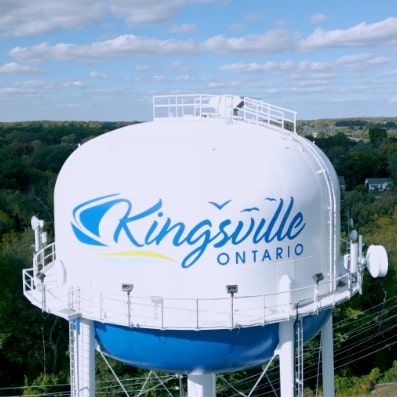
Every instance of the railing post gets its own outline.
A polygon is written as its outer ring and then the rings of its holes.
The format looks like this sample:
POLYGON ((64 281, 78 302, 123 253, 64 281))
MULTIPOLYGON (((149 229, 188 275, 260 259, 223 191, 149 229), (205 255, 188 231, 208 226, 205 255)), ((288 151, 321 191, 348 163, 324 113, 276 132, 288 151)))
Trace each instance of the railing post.
POLYGON ((231 328, 235 327, 234 326, 234 294, 238 292, 238 285, 226 285, 226 289, 228 294, 230 294, 231 300, 231 328))
POLYGON ((128 327, 132 326, 131 325, 131 301, 130 292, 127 292, 127 299, 128 321, 128 327))
POLYGON ((102 321, 103 319, 103 294, 101 291, 99 294, 99 317, 102 321))
POLYGON ((196 299, 196 329, 199 329, 199 301, 200 300, 196 299))
POLYGON ((263 298, 263 324, 265 324, 266 320, 266 296, 264 293, 263 298))
POLYGON ((268 103, 267 106, 267 124, 270 125, 270 107, 268 103))
POLYGON ((127 293, 127 307, 128 315, 127 313, 128 319, 128 327, 131 327, 131 311, 130 313, 131 305, 131 299, 130 294, 133 288, 133 284, 128 283, 124 283, 121 285, 121 289, 122 291, 127 293))
POLYGON ((164 329, 164 300, 162 297, 161 302, 161 328, 164 329))
POLYGON ((294 128, 294 133, 298 132, 296 130, 296 112, 293 112, 293 117, 294 125, 293 130, 294 128))

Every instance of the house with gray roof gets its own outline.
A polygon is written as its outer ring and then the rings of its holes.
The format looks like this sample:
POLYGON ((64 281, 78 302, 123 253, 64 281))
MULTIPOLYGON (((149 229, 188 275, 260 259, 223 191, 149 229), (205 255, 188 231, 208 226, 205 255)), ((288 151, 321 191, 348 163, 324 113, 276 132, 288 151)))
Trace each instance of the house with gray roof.
POLYGON ((370 191, 384 191, 389 189, 390 185, 390 178, 366 178, 365 183, 365 187, 370 191))

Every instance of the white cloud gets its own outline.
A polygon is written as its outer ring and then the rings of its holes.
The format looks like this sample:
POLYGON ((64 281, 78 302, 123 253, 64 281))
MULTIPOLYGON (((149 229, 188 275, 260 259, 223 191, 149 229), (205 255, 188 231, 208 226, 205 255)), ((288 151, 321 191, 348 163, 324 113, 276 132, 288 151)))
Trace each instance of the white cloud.
POLYGON ((169 30, 169 32, 174 33, 189 33, 196 32, 196 26, 193 24, 184 23, 184 24, 177 25, 173 25, 169 30))
POLYGON ((157 83, 169 83, 173 80, 169 77, 164 75, 156 75, 152 76, 152 82, 157 83))
POLYGON ((21 64, 16 62, 11 62, 1 66, 0 67, 0 74, 42 74, 45 72, 41 70, 28 65, 21 64))
POLYGON ((243 24, 239 23, 233 23, 228 26, 229 31, 230 30, 233 31, 237 31, 243 29, 243 24))
POLYGON ((244 37, 227 38, 221 35, 212 37, 206 40, 201 44, 201 48, 204 50, 213 52, 219 54, 239 53, 244 54, 250 54, 254 53, 263 55, 266 54, 280 52, 293 48, 295 40, 295 35, 285 30, 277 29, 260 34, 243 36, 244 37))
POLYGON ((316 13, 311 16, 310 19, 312 23, 316 24, 323 21, 327 19, 327 16, 321 13, 316 13))
POLYGON ((1 92, 4 93, 28 95, 36 94, 39 92, 41 93, 45 91, 51 90, 57 87, 56 83, 51 82, 47 82, 38 80, 29 80, 25 81, 17 81, 13 82, 10 86, 1 88, 1 92))
POLYGON ((367 61, 367 64, 376 65, 383 65, 389 63, 389 58, 384 57, 380 56, 376 56, 371 59, 367 61))
POLYGON ((21 88, 30 89, 42 89, 55 88, 57 85, 55 83, 38 80, 28 80, 26 81, 18 81, 14 83, 14 86, 21 88))
POLYGON ((216 2, 221 0, 169 0, 165 1, 151 0, 73 0, 63 1, 43 0, 37 1, 15 0, 0 0, 0 36, 12 36, 16 37, 40 35, 61 29, 78 29, 97 24, 111 16, 125 20, 129 25, 144 24, 153 24, 167 21, 174 16, 185 6, 190 4, 216 2))
POLYGON ((197 43, 193 40, 160 39, 131 35, 124 35, 108 40, 95 42, 85 45, 70 43, 58 43, 54 45, 45 42, 29 47, 15 47, 9 51, 8 55, 21 62, 43 62, 49 59, 67 61, 86 62, 126 57, 147 56, 152 55, 156 56, 171 55, 191 55, 203 51, 209 51, 220 54, 236 53, 249 54, 258 53, 263 54, 281 52, 293 47, 295 35, 283 30, 273 30, 259 35, 250 35, 232 38, 226 38, 222 36, 214 36, 201 43, 197 43))
POLYGON ((143 65, 136 65, 134 69, 137 71, 148 71, 153 70, 153 66, 151 65, 145 64, 141 64, 143 65))
POLYGON ((305 60, 298 62, 289 61, 281 62, 276 62, 270 61, 262 64, 256 63, 241 63, 227 64, 221 65, 217 70, 221 72, 246 73, 290 73, 298 70, 303 71, 320 71, 332 69, 332 64, 327 62, 321 62, 309 61, 305 60))
POLYGON ((82 88, 86 86, 86 84, 84 82, 80 81, 71 81, 69 82, 64 82, 62 86, 66 88, 82 88))
POLYGON ((0 87, 0 94, 3 95, 17 94, 22 93, 17 88, 13 87, 0 87))
POLYGON ((397 76, 397 69, 393 69, 382 73, 381 75, 382 77, 397 76))
POLYGON ((310 81, 325 82, 329 82, 338 78, 338 74, 334 71, 319 72, 311 73, 302 73, 302 71, 297 71, 296 73, 292 73, 288 75, 288 80, 291 81, 295 81, 293 82, 299 85, 300 80, 301 81, 310 81))
POLYGON ((166 21, 180 9, 185 3, 185 1, 177 0, 164 1, 150 0, 132 0, 128 1, 122 0, 110 0, 109 3, 111 11, 117 16, 126 19, 127 23, 132 25, 139 24, 149 24, 160 23, 166 21))
POLYGON ((115 15, 126 19, 127 23, 132 25, 143 24, 152 24, 161 23, 167 21, 173 17, 184 7, 191 4, 210 3, 216 2, 223 3, 223 0, 169 0, 165 1, 153 0, 108 0, 110 8, 115 15))
MULTIPOLYGON (((275 95, 268 100, 301 107, 309 103, 308 97, 314 100, 308 107, 314 115, 321 104, 332 103, 333 97, 363 91, 358 97, 370 101, 383 111, 385 102, 374 94, 387 92, 387 98, 395 97, 395 55, 397 51, 397 17, 383 19, 384 6, 363 8, 345 19, 340 17, 339 7, 326 7, 327 14, 311 14, 291 0, 288 7, 265 7, 261 1, 240 3, 227 0, 71 0, 65 2, 50 0, 29 1, 23 0, 0 0, 0 35, 2 46, 0 65, 0 76, 7 76, 1 84, 1 92, 15 93, 15 102, 19 105, 14 117, 83 117, 118 117, 123 99, 129 115, 137 106, 130 105, 146 94, 147 102, 144 106, 150 106, 149 92, 163 93, 164 87, 170 92, 189 92, 203 89, 236 91, 245 95, 261 96, 265 93, 275 95), (61 113, 54 110, 59 102, 67 104, 73 102, 82 103, 79 112, 61 113), (50 106, 36 106, 23 98, 34 98, 50 106), (34 81, 35 75, 46 73, 44 81, 34 81), (22 103, 28 103, 28 113, 20 111, 22 103), (111 86, 104 79, 116 76, 111 86), (99 106, 92 106, 93 101, 98 101, 99 106), (230 33, 232 28, 241 30, 230 33), (212 3, 208 8, 203 3, 212 3), (327 24, 321 24, 327 18, 327 24)), ((328 107, 326 112, 335 113, 333 107, 328 107)))
POLYGON ((304 60, 297 63, 297 68, 300 70, 308 71, 312 72, 327 71, 333 69, 333 63, 331 62, 323 62, 307 60, 304 60))
POLYGON ((366 62, 373 58, 373 54, 369 53, 362 53, 358 54, 350 54, 339 57, 336 61, 342 64, 347 63, 366 62))
POLYGON ((354 47, 359 47, 379 45, 386 45, 393 42, 397 35, 397 17, 391 17, 384 20, 370 24, 364 22, 347 29, 339 29, 327 31, 319 28, 307 37, 299 42, 299 46, 302 51, 312 51, 320 49, 335 47, 337 48, 354 47))
POLYGON ((48 0, 33 1, 17 0, 7 1, 2 0, 0 3, 0 36, 12 36, 17 37, 41 35, 55 30, 64 29, 73 29, 91 25, 106 16, 106 8, 103 1, 83 0, 56 1, 48 0))
POLYGON ((89 75, 91 78, 104 79, 108 78, 108 74, 101 72, 95 71, 91 71, 89 74, 89 75))
POLYGON ((208 83, 208 87, 212 89, 216 89, 225 87, 225 83, 221 82, 217 82, 213 81, 208 83))
POLYGON ((243 21, 244 23, 249 22, 255 21, 259 20, 263 18, 263 12, 259 10, 258 11, 252 12, 244 16, 243 21))
POLYGON ((86 62, 126 57, 154 55, 181 54, 188 55, 194 53, 197 49, 196 43, 192 40, 183 40, 168 39, 162 40, 145 37, 140 37, 132 35, 122 35, 113 39, 94 43, 87 45, 82 45, 66 43, 60 43, 53 45, 46 42, 30 47, 15 47, 9 52, 9 56, 21 61, 38 62, 42 62, 49 59, 53 59, 67 61, 86 62))
POLYGON ((169 0, 165 1, 151 0, 132 0, 128 1, 122 0, 109 0, 110 8, 115 15, 126 19, 127 23, 132 25, 141 24, 152 24, 164 22, 166 21, 176 14, 182 7, 188 3, 194 3, 194 1, 180 0, 169 0))
MULTIPOLYGON (((132 57, 174 55, 191 55, 206 51, 221 55, 229 54, 260 55, 279 53, 287 51, 294 51, 298 48, 308 51, 328 47, 357 47, 367 45, 384 44, 394 39, 397 35, 397 18, 389 18, 383 21, 368 25, 363 23, 345 30, 324 31, 318 28, 310 35, 297 44, 298 35, 283 29, 277 29, 258 34, 254 34, 237 37, 226 37, 222 35, 213 36, 201 42, 197 42, 191 39, 181 40, 170 38, 161 39, 129 34, 121 35, 109 40, 99 41, 88 44, 64 43, 60 42, 53 45, 45 42, 28 47, 15 47, 7 54, 19 62, 41 62, 51 59, 66 61, 86 62, 127 57, 132 57)), ((380 63, 386 61, 379 58, 376 62, 380 63)))
POLYGON ((335 63, 341 66, 345 71, 356 72, 368 71, 382 65, 388 64, 391 61, 385 57, 379 56, 369 53, 363 53, 361 54, 355 54, 347 55, 337 58, 335 63))

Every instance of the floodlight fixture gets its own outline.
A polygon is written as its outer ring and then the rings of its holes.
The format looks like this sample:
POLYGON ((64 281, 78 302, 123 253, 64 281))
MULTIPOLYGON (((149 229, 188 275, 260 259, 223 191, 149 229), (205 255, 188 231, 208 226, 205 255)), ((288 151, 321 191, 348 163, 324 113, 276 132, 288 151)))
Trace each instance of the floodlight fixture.
POLYGON ((323 273, 316 273, 312 276, 313 278, 313 279, 315 282, 317 284, 324 279, 324 277, 323 273))
POLYGON ((129 293, 131 292, 133 288, 133 284, 125 283, 124 282, 121 286, 122 291, 125 292, 129 293))
POLYGON ((238 285, 226 285, 226 289, 228 294, 229 294, 233 297, 238 291, 238 285))

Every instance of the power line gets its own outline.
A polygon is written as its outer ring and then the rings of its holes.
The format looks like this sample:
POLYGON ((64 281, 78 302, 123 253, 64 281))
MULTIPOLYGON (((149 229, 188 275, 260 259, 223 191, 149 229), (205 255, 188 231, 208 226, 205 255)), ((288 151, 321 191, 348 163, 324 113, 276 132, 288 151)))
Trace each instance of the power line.
MULTIPOLYGON (((334 368, 338 369, 349 365, 380 352, 385 349, 389 349, 397 344, 397 320, 397 296, 388 299, 381 303, 351 316, 334 323, 334 368), (348 344, 350 354, 346 354, 346 348, 343 344, 348 344), (373 343, 375 337, 380 339, 381 343, 373 343), (343 342, 339 339, 343 337, 343 342)), ((19 397, 24 391, 45 388, 47 392, 31 395, 37 397, 70 396, 70 391, 60 390, 71 386, 67 384, 55 384, 57 385, 6 387, 0 388, 1 392, 10 392, 9 397, 19 397)), ((137 393, 146 381, 146 377, 140 376, 136 377, 123 379, 124 386, 132 393, 137 393)), ((258 372, 228 383, 233 388, 237 389, 247 384, 253 384, 262 372, 258 372)), ((96 386, 96 394, 112 391, 120 387, 113 381, 97 381, 96 386)), ((304 353, 307 359, 318 356, 320 348, 320 342, 305 346, 304 353)), ((151 385, 150 390, 156 390, 166 383, 176 380, 175 375, 158 375, 159 385, 151 385)), ((317 375, 317 363, 305 366, 305 380, 313 380, 317 375)), ((267 390, 259 392, 268 385, 261 384, 257 390, 257 396, 263 396, 274 392, 267 390)), ((274 365, 268 371, 268 377, 277 378, 278 366, 274 365)), ((225 386, 220 385, 218 390, 223 391, 225 386)), ((238 396, 242 394, 229 394, 230 397, 238 396)), ((25 393, 23 397, 30 397, 25 393)))

